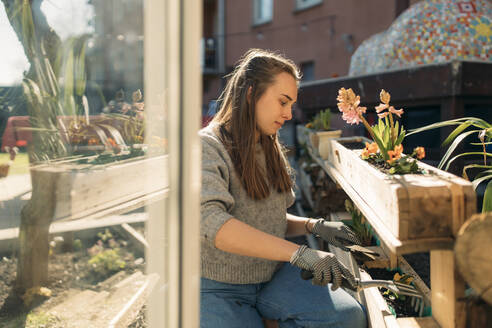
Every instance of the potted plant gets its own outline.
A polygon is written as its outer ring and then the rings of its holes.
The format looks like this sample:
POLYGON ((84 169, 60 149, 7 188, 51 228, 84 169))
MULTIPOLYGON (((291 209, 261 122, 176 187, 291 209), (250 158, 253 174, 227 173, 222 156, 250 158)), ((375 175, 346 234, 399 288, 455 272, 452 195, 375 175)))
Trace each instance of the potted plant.
POLYGON ((331 130, 331 121, 332 115, 331 111, 328 107, 327 109, 323 110, 316 114, 310 122, 306 124, 305 128, 309 129, 309 138, 312 148, 321 158, 326 159, 328 155, 329 151, 329 140, 332 138, 337 138, 341 136, 342 130, 331 130))
POLYGON ((406 132, 396 119, 404 113, 402 109, 396 110, 390 103, 390 94, 382 90, 380 96, 381 104, 375 108, 379 118, 377 124, 371 127, 364 117, 367 108, 360 106, 360 98, 351 89, 341 88, 338 97, 338 107, 342 114, 342 118, 350 124, 363 123, 373 140, 361 137, 331 139, 330 151, 324 164, 326 169, 356 203, 378 234, 386 236, 395 251, 401 252, 424 251, 436 247, 448 247, 452 242, 452 237, 467 218, 475 212, 476 197, 470 182, 418 161, 425 156, 425 150, 420 147, 414 149, 410 155, 404 155, 402 143, 406 132))

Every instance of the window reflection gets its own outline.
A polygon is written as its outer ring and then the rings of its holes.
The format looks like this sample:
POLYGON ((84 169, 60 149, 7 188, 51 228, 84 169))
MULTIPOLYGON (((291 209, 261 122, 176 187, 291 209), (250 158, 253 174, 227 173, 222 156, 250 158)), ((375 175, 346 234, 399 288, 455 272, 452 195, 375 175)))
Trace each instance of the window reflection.
MULTIPOLYGON (((118 317, 119 305, 111 306, 114 294, 130 299, 143 286, 151 287, 157 277, 145 275, 146 257, 145 223, 148 215, 144 207, 148 202, 162 199, 166 191, 167 140, 162 136, 151 136, 145 134, 145 92, 143 82, 143 0, 36 0, 32 1, 4 0, 0 9, 0 30, 5 51, 0 52, 0 207, 0 272, 2 277, 0 284, 0 322, 21 326, 38 320, 48 326, 63 326, 68 319, 72 325, 83 327, 96 325, 107 326, 107 320, 125 320, 118 317), (40 308, 46 315, 41 318, 36 314, 40 308), (85 321, 91 312, 91 321, 85 321)), ((140 304, 140 314, 134 320, 146 321, 140 304)))

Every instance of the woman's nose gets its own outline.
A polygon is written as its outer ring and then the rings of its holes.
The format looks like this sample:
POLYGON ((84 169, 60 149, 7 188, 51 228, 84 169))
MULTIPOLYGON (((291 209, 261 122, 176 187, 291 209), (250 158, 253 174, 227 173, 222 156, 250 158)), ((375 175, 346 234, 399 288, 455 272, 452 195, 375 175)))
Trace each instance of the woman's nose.
POLYGON ((284 110, 283 115, 282 115, 285 120, 291 120, 292 118, 292 107, 286 107, 286 110, 284 110))

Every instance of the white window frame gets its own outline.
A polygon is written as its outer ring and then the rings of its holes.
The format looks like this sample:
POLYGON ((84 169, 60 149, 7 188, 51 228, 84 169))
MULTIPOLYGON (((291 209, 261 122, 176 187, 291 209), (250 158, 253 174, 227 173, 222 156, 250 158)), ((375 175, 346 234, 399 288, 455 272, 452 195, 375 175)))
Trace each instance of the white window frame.
POLYGON ((146 137, 151 134, 167 138, 169 158, 167 171, 169 190, 165 200, 146 205, 149 217, 146 227, 150 251, 146 254, 147 264, 147 273, 157 273, 160 278, 153 290, 148 302, 148 326, 152 328, 171 327, 199 327, 200 271, 200 209, 199 205, 201 181, 201 147, 197 132, 200 126, 201 94, 200 42, 202 30, 202 2, 194 0, 146 0, 144 7, 144 85, 146 104, 145 109, 148 119, 146 123, 146 137))
POLYGON ((273 15, 274 3, 273 5, 274 0, 253 0, 253 25, 258 25, 270 22, 273 20, 273 15))
POLYGON ((295 0, 296 8, 296 10, 302 10, 310 8, 319 4, 323 2, 323 0, 295 0))

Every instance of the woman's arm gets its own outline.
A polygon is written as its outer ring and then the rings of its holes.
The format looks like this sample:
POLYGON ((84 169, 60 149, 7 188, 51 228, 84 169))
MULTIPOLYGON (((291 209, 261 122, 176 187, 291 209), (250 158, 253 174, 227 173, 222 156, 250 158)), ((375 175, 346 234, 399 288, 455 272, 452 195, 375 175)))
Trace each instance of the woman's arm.
POLYGON ((219 249, 228 252, 245 256, 255 257, 278 261, 288 262, 293 254, 300 246, 296 244, 277 237, 261 231, 249 225, 234 218, 230 218, 218 231, 215 238, 215 246, 219 249))
POLYGON ((287 227, 286 236, 289 237, 301 235, 306 234, 312 231, 315 220, 311 220, 309 218, 302 217, 296 216, 292 214, 287 213, 287 221, 288 225, 287 227), (307 220, 310 220, 307 224, 306 223, 307 220), (307 226, 307 229, 310 231, 306 231, 306 227, 307 226))

